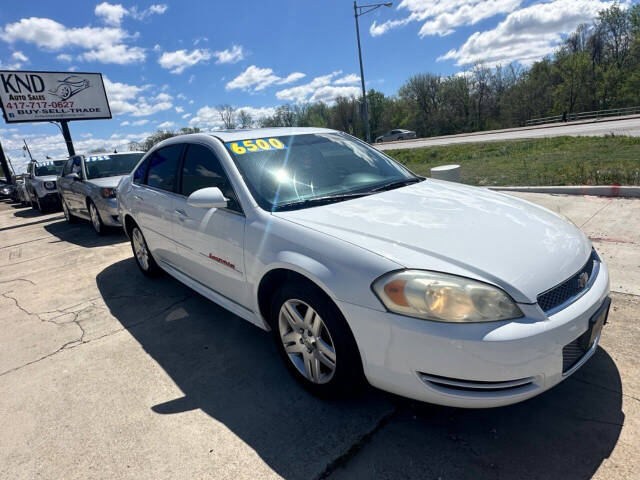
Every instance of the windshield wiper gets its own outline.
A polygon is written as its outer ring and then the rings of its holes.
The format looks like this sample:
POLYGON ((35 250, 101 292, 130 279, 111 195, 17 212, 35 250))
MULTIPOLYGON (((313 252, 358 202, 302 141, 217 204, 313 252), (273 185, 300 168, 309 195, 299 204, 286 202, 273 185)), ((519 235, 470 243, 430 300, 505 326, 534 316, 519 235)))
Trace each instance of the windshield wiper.
POLYGON ((303 200, 295 201, 273 206, 273 211, 277 211, 300 208, 314 206, 342 201, 365 196, 369 194, 369 192, 360 192, 356 193, 352 193, 336 194, 310 198, 303 200))
POLYGON ((425 179, 422 177, 416 177, 409 179, 397 180, 392 182, 386 183, 369 190, 368 192, 376 192, 394 189, 394 188, 398 188, 415 183, 419 183, 425 179))

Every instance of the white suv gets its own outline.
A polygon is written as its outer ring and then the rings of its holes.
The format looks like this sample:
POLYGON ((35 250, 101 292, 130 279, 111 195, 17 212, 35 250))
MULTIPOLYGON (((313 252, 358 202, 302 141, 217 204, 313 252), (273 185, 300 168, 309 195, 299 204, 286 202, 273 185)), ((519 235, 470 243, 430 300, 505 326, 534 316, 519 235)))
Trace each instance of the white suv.
POLYGON ((418 177, 392 159, 351 136, 326 129, 290 128, 225 131, 174 137, 157 144, 117 188, 119 216, 132 243, 135 258, 144 275, 153 276, 162 270, 239 316, 271 332, 290 372, 306 387, 318 394, 342 392, 359 385, 364 378, 376 387, 418 400, 464 407, 490 407, 517 402, 541 393, 573 373, 595 352, 610 303, 608 271, 581 230, 554 213, 522 200, 483 189, 418 177))

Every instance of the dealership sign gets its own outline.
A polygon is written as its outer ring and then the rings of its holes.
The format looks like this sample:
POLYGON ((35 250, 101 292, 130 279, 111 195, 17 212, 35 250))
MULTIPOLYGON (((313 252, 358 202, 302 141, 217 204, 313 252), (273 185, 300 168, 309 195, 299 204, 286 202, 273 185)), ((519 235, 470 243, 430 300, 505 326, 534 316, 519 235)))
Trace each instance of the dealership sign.
POLYGON ((8 123, 73 120, 108 119, 112 117, 101 74, 97 73, 22 71, 10 71, 0 70, 0 103, 2 107, 4 119, 8 123))

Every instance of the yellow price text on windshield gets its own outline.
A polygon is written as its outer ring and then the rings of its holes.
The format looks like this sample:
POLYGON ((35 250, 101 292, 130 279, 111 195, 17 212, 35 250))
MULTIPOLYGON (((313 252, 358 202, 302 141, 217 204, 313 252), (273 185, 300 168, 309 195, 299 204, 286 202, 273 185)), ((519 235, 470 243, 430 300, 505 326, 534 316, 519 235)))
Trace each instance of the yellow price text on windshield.
POLYGON ((287 148, 285 144, 277 138, 264 138, 260 139, 253 139, 226 143, 226 145, 235 155, 242 155, 248 153, 272 150, 282 150, 287 148))

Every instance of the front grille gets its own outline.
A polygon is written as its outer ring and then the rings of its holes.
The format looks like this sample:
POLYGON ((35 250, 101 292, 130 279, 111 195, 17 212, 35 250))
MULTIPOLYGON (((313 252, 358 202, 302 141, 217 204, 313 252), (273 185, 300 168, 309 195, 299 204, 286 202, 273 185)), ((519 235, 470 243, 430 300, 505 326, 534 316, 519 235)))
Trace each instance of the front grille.
POLYGON ((530 386, 534 381, 534 377, 530 377, 507 381, 496 381, 498 382, 457 379, 419 372, 419 375, 423 382, 431 386, 439 387, 441 389, 458 391, 463 392, 479 392, 484 393, 499 392, 509 390, 521 389, 530 386))
POLYGON ((592 253, 585 265, 575 274, 564 282, 541 294, 537 298, 540 307, 546 314, 564 304, 568 304, 571 300, 576 298, 589 288, 592 279, 597 273, 596 267, 598 263, 597 255, 593 249, 592 253), (580 277, 585 273, 589 276, 589 280, 586 285, 580 286, 580 277))
POLYGON ((563 374, 570 370, 573 366, 577 364, 588 351, 588 341, 591 334, 591 329, 589 329, 579 337, 570 343, 563 347, 563 374))

